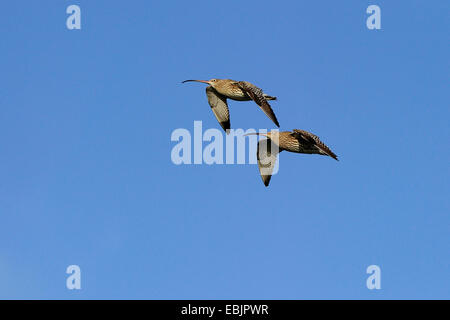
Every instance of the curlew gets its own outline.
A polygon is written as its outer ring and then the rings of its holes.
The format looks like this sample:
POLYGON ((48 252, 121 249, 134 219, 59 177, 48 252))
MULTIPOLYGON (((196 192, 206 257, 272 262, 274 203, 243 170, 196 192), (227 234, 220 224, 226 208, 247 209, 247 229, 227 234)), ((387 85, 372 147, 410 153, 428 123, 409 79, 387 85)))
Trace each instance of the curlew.
POLYGON ((269 100, 276 100, 276 98, 263 93, 263 90, 246 81, 237 81, 229 79, 212 79, 210 80, 186 80, 181 83, 190 82, 198 82, 205 83, 209 85, 206 89, 206 94, 211 108, 222 128, 228 133, 227 129, 230 129, 230 122, 229 111, 227 102, 227 98, 238 101, 248 101, 253 100, 275 124, 279 127, 278 121, 268 101, 269 100))
POLYGON ((246 135, 258 135, 267 137, 268 139, 259 140, 257 147, 257 158, 259 170, 264 184, 267 188, 269 184, 272 174, 277 159, 277 155, 284 150, 295 153, 314 154, 329 156, 336 160, 338 160, 337 156, 315 135, 309 132, 302 130, 294 129, 292 132, 288 131, 281 132, 273 131, 266 133, 251 133, 246 135))

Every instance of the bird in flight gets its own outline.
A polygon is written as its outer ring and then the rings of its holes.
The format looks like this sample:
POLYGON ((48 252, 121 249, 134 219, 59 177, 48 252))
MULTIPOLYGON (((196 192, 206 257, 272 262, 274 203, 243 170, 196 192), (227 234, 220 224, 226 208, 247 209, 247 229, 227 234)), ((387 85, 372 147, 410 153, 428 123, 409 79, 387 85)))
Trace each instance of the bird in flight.
POLYGON ((212 79, 210 80, 186 80, 181 83, 190 82, 198 82, 205 83, 209 85, 206 89, 206 94, 211 108, 222 128, 228 133, 227 129, 230 129, 230 119, 227 98, 238 101, 248 101, 253 100, 275 124, 279 127, 278 121, 268 101, 269 100, 275 100, 278 98, 265 94, 261 89, 246 81, 237 81, 229 79, 212 79))
POLYGON ((284 150, 295 153, 314 154, 329 156, 338 161, 337 156, 315 135, 304 130, 294 129, 292 132, 288 131, 281 132, 273 131, 266 133, 250 133, 245 135, 258 135, 267 137, 269 139, 263 139, 258 142, 257 149, 257 159, 259 170, 264 184, 267 188, 269 184, 278 154, 284 150))

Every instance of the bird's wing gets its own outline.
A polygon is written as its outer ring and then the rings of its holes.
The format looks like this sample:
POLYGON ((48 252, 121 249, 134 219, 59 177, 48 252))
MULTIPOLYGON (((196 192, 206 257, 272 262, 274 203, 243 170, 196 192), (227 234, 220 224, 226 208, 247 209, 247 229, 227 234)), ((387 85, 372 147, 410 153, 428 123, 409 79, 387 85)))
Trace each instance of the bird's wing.
POLYGON ((277 119, 270 105, 264 96, 263 92, 261 89, 246 81, 241 81, 237 82, 237 84, 242 90, 246 92, 249 97, 254 101, 275 124, 279 127, 279 124, 277 119))
POLYGON ((279 153, 283 150, 279 150, 278 146, 273 143, 270 139, 263 139, 258 142, 257 149, 257 160, 259 169, 263 182, 266 187, 268 186, 277 160, 278 153, 279 153))
POLYGON ((210 86, 206 87, 206 93, 208 100, 210 106, 222 128, 228 133, 227 129, 230 129, 230 124, 229 111, 226 99, 226 97, 217 92, 215 89, 210 86))
POLYGON ((337 155, 332 152, 329 147, 322 142, 319 138, 319 137, 311 133, 304 130, 294 129, 291 135, 295 137, 300 143, 306 144, 317 147, 323 153, 331 157, 336 160, 338 160, 337 155))

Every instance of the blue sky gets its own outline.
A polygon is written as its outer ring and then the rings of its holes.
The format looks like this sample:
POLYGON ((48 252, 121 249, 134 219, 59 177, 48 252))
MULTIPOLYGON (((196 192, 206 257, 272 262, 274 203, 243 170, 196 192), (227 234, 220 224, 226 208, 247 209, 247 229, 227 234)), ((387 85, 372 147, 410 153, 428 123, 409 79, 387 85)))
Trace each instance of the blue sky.
MULTIPOLYGON (((146 1, 8 1, 1 5, 0 149, 0 298, 7 299, 438 299, 450 299, 449 106, 448 1, 228 1, 146 1), (202 84, 180 84, 183 79, 229 78, 253 82, 280 100, 271 103, 283 130, 304 129, 317 134, 340 157, 340 162, 314 155, 281 154, 280 169, 266 189, 255 165, 174 165, 169 157, 174 144, 169 137, 177 127, 192 130, 194 120, 203 120, 203 128, 220 128, 207 103, 202 84), (372 3, 381 7, 381 30, 366 29, 366 7, 372 3), (66 267, 73 264, 80 265, 82 290, 66 289, 66 267), (66 8, 73 3, 81 7, 81 30, 66 29, 66 8), (381 267, 381 290, 366 289, 366 268, 373 264, 381 267)), ((230 102, 232 128, 274 128, 269 119, 251 102, 230 102)))

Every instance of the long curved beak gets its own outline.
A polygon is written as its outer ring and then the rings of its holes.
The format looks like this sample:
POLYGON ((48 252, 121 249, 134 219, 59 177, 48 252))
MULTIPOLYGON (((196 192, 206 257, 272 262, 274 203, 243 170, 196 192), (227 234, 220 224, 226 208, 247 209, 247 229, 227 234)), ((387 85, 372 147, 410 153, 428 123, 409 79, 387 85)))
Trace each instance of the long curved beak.
POLYGON ((210 84, 208 80, 184 80, 186 81, 182 81, 182 83, 189 82, 199 82, 203 83, 210 84))
POLYGON ((248 133, 243 135, 244 136, 255 135, 260 136, 264 136, 268 138, 269 138, 268 133, 248 133))

